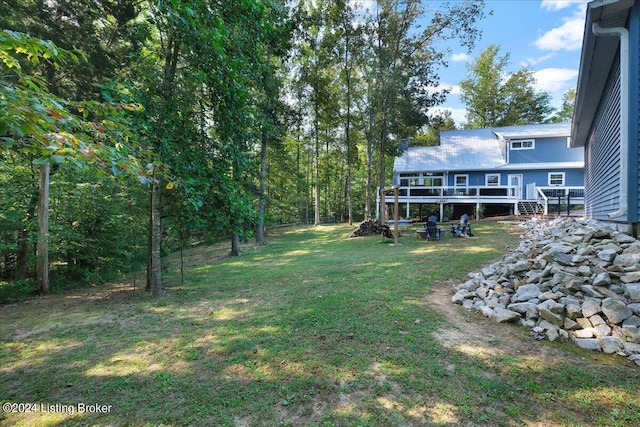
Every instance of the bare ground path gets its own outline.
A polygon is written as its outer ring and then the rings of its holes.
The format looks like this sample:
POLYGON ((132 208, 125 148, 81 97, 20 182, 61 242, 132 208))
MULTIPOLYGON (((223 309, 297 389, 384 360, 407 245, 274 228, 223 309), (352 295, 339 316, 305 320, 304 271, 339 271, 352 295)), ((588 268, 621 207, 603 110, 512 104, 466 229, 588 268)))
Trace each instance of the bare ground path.
POLYGON ((527 328, 511 324, 500 324, 490 320, 473 310, 468 310, 451 302, 452 292, 452 284, 435 287, 429 295, 431 307, 446 320, 446 324, 433 335, 442 345, 474 357, 487 358, 495 355, 524 357, 531 361, 536 361, 542 365, 550 360, 562 360, 582 365, 589 363, 601 363, 605 365, 620 363, 633 367, 633 364, 623 357, 595 352, 589 352, 575 349, 569 343, 551 343, 547 341, 538 341, 531 337, 527 328))

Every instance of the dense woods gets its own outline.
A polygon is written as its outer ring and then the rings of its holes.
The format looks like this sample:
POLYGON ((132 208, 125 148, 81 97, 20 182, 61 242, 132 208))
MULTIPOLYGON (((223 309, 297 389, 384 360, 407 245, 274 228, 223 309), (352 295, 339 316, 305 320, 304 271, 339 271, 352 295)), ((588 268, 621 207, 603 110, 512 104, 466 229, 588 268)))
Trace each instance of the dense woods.
POLYGON ((265 225, 300 222, 359 221, 375 216, 376 188, 389 182, 392 161, 402 139, 437 140, 430 125, 440 130, 451 118, 429 116, 428 109, 442 102, 447 92, 436 89, 451 52, 447 46, 471 50, 480 36, 474 24, 485 15, 483 2, 422 2, 415 0, 379 0, 366 8, 345 0, 288 2, 276 0, 192 1, 166 0, 155 2, 133 0, 61 1, 19 0, 0 3, 0 281, 4 301, 23 293, 82 283, 98 283, 129 273, 155 295, 162 294, 162 255, 198 241, 228 239, 232 254, 239 255, 239 242, 255 239, 256 244, 266 244, 265 225))

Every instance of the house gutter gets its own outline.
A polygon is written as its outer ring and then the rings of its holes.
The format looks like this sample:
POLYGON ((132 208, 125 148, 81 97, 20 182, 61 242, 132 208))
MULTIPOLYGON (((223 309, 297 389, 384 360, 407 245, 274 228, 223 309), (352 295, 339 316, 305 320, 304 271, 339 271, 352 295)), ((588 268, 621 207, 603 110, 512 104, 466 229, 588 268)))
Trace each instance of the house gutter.
POLYGON ((592 27, 592 32, 597 36, 618 36, 620 39, 620 77, 621 81, 620 90, 620 138, 619 191, 619 209, 608 214, 609 218, 618 218, 627 214, 628 210, 628 163, 627 163, 629 147, 629 33, 627 29, 623 27, 602 28, 598 22, 593 22, 592 27))

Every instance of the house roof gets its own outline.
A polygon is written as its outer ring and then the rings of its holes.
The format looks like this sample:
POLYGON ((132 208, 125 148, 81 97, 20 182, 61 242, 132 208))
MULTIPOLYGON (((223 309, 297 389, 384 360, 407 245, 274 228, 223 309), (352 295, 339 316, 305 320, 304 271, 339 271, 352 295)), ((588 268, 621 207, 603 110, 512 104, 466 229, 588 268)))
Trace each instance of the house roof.
POLYGON ((503 127, 493 129, 496 133, 506 139, 548 138, 553 137, 569 137, 570 125, 568 122, 560 122, 562 123, 540 124, 503 127))
MULTIPOLYGON (((447 131, 440 133, 440 146, 418 147, 409 147, 400 157, 396 157, 394 164, 394 171, 400 173, 425 171, 436 172, 443 172, 459 170, 469 171, 514 168, 515 166, 506 163, 506 144, 504 140, 552 137, 565 137, 569 135, 570 129, 570 123, 549 124, 503 127, 467 130, 447 131)), ((561 166, 557 163, 540 163, 534 165, 549 169, 561 167, 576 168, 584 167, 584 162, 568 162, 572 165, 561 166)), ((529 164, 518 164, 516 169, 527 169, 529 164)))
POLYGON ((425 171, 442 172, 454 170, 483 170, 497 168, 505 163, 501 141, 491 129, 477 129, 475 130, 453 131, 441 132, 441 146, 419 147, 410 147, 399 157, 395 158, 394 171, 399 172, 408 172, 425 171))
POLYGON ((571 140, 571 145, 576 147, 585 145, 597 111, 598 105, 604 91, 608 76, 619 51, 619 38, 609 36, 595 36, 592 31, 593 22, 599 22, 601 26, 607 28, 625 26, 627 22, 630 9, 634 5, 634 0, 597 0, 589 3, 587 8, 582 49, 577 87, 577 93, 572 123, 571 140))

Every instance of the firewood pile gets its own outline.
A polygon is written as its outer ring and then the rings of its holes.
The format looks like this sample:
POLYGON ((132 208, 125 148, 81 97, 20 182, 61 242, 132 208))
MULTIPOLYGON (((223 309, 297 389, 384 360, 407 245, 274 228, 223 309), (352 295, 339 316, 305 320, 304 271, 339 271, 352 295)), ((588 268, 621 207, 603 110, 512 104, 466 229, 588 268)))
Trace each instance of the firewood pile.
POLYGON ((368 220, 361 223, 356 230, 355 229, 349 237, 359 237, 366 236, 383 234, 386 238, 394 238, 393 234, 389 226, 385 224, 382 224, 378 221, 368 220))

